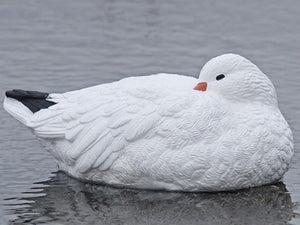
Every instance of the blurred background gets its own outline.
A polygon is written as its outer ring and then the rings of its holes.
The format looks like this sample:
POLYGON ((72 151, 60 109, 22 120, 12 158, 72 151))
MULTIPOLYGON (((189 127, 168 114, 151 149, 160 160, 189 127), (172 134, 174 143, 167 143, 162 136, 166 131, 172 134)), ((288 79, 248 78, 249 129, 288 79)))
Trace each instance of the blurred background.
POLYGON ((173 218, 172 224, 212 224, 220 221, 224 224, 300 224, 299 216, 300 188, 300 75, 299 59, 300 55, 300 2, 295 0, 255 0, 251 1, 235 0, 222 1, 210 0, 199 1, 195 0, 184 1, 176 0, 127 0, 123 1, 107 0, 42 0, 5 0, 0 3, 0 99, 2 104, 5 90, 14 88, 55 92, 63 92, 114 81, 133 75, 137 76, 165 72, 183 74, 197 77, 204 63, 214 56, 230 52, 242 55, 254 62, 269 76, 276 88, 281 110, 293 130, 295 147, 295 156, 289 171, 279 186, 253 189, 242 192, 242 198, 230 193, 222 195, 216 194, 177 195, 173 193, 160 193, 157 198, 152 192, 148 193, 83 184, 62 174, 53 173, 57 170, 54 160, 27 129, 12 118, 0 106, 0 214, 13 224, 77 224, 90 224, 97 221, 101 224, 166 224, 169 218, 173 218), (177 204, 186 210, 186 216, 179 210, 177 214, 172 213, 177 204), (271 213, 257 216, 264 210, 271 213), (228 201, 232 207, 222 207, 228 201), (255 212, 254 205, 261 203, 255 212))

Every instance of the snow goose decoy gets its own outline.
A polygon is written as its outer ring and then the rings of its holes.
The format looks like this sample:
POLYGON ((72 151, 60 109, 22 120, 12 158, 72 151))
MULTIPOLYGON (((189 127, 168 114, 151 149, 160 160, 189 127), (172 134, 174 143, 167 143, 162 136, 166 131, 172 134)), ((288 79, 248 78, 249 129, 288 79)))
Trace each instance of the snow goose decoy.
POLYGON ((55 94, 18 90, 7 91, 3 107, 14 117, 32 130, 36 136, 46 141, 60 169, 74 177, 83 180, 108 184, 117 186, 147 189, 158 189, 182 191, 217 191, 232 190, 268 184, 280 180, 289 167, 293 152, 293 138, 289 126, 278 108, 277 97, 273 84, 259 68, 244 57, 233 54, 225 54, 212 59, 205 64, 198 79, 186 76, 171 74, 161 74, 126 78, 119 81, 61 94, 55 94))

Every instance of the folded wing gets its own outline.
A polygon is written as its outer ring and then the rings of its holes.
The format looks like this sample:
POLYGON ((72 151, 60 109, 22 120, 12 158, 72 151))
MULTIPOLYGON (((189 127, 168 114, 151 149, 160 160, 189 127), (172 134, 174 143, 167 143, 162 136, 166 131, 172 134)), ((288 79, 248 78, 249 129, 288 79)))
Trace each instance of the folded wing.
POLYGON ((50 94, 51 101, 58 103, 51 107, 34 114, 28 126, 32 128, 37 136, 47 139, 56 140, 65 140, 69 146, 64 155, 66 161, 72 164, 79 172, 84 173, 93 168, 103 170, 107 170, 120 155, 124 147, 137 140, 145 137, 150 138, 163 133, 160 128, 160 124, 164 123, 175 123, 179 116, 192 106, 193 102, 192 97, 187 95, 185 88, 191 88, 195 82, 195 78, 189 78, 185 77, 173 84, 165 85, 167 81, 174 80, 174 76, 168 76, 164 77, 162 82, 153 81, 151 78, 136 78, 125 79, 114 83, 101 85, 73 92, 68 92, 64 94, 50 94), (145 84, 140 79, 145 79, 145 84), (184 87, 181 91, 180 87, 184 87))

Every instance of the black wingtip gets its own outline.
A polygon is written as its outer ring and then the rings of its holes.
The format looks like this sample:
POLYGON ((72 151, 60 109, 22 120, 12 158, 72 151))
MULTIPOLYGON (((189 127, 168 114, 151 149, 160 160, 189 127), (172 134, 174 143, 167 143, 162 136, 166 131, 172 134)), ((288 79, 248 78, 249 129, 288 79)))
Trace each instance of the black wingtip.
POLYGON ((46 100, 49 95, 49 93, 34 91, 29 91, 17 89, 13 89, 13 90, 6 91, 5 95, 7 97, 15 99, 21 102, 34 113, 40 110, 41 109, 47 108, 55 104, 57 104, 56 103, 46 100))
POLYGON ((26 99, 24 98, 39 99, 46 99, 49 95, 48 93, 35 91, 29 91, 17 89, 13 89, 13 90, 6 91, 6 93, 5 93, 7 97, 13 98, 17 100, 26 99))

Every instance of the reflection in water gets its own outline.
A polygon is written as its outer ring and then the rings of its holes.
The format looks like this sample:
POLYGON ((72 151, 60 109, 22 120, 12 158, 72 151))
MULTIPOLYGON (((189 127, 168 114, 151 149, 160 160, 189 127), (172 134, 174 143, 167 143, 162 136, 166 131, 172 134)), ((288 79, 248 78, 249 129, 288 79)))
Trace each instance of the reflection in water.
POLYGON ((23 200, 30 202, 28 207, 22 207, 15 209, 11 209, 9 213, 18 216, 11 224, 31 223, 36 224, 44 223, 65 224, 185 224, 283 224, 292 219, 293 215, 293 206, 290 195, 287 191, 283 183, 233 192, 209 193, 191 193, 169 192, 147 191, 128 189, 118 189, 106 186, 83 183, 67 176, 63 173, 59 172, 56 176, 45 182, 39 183, 45 186, 41 193, 45 196, 23 198, 23 200))

